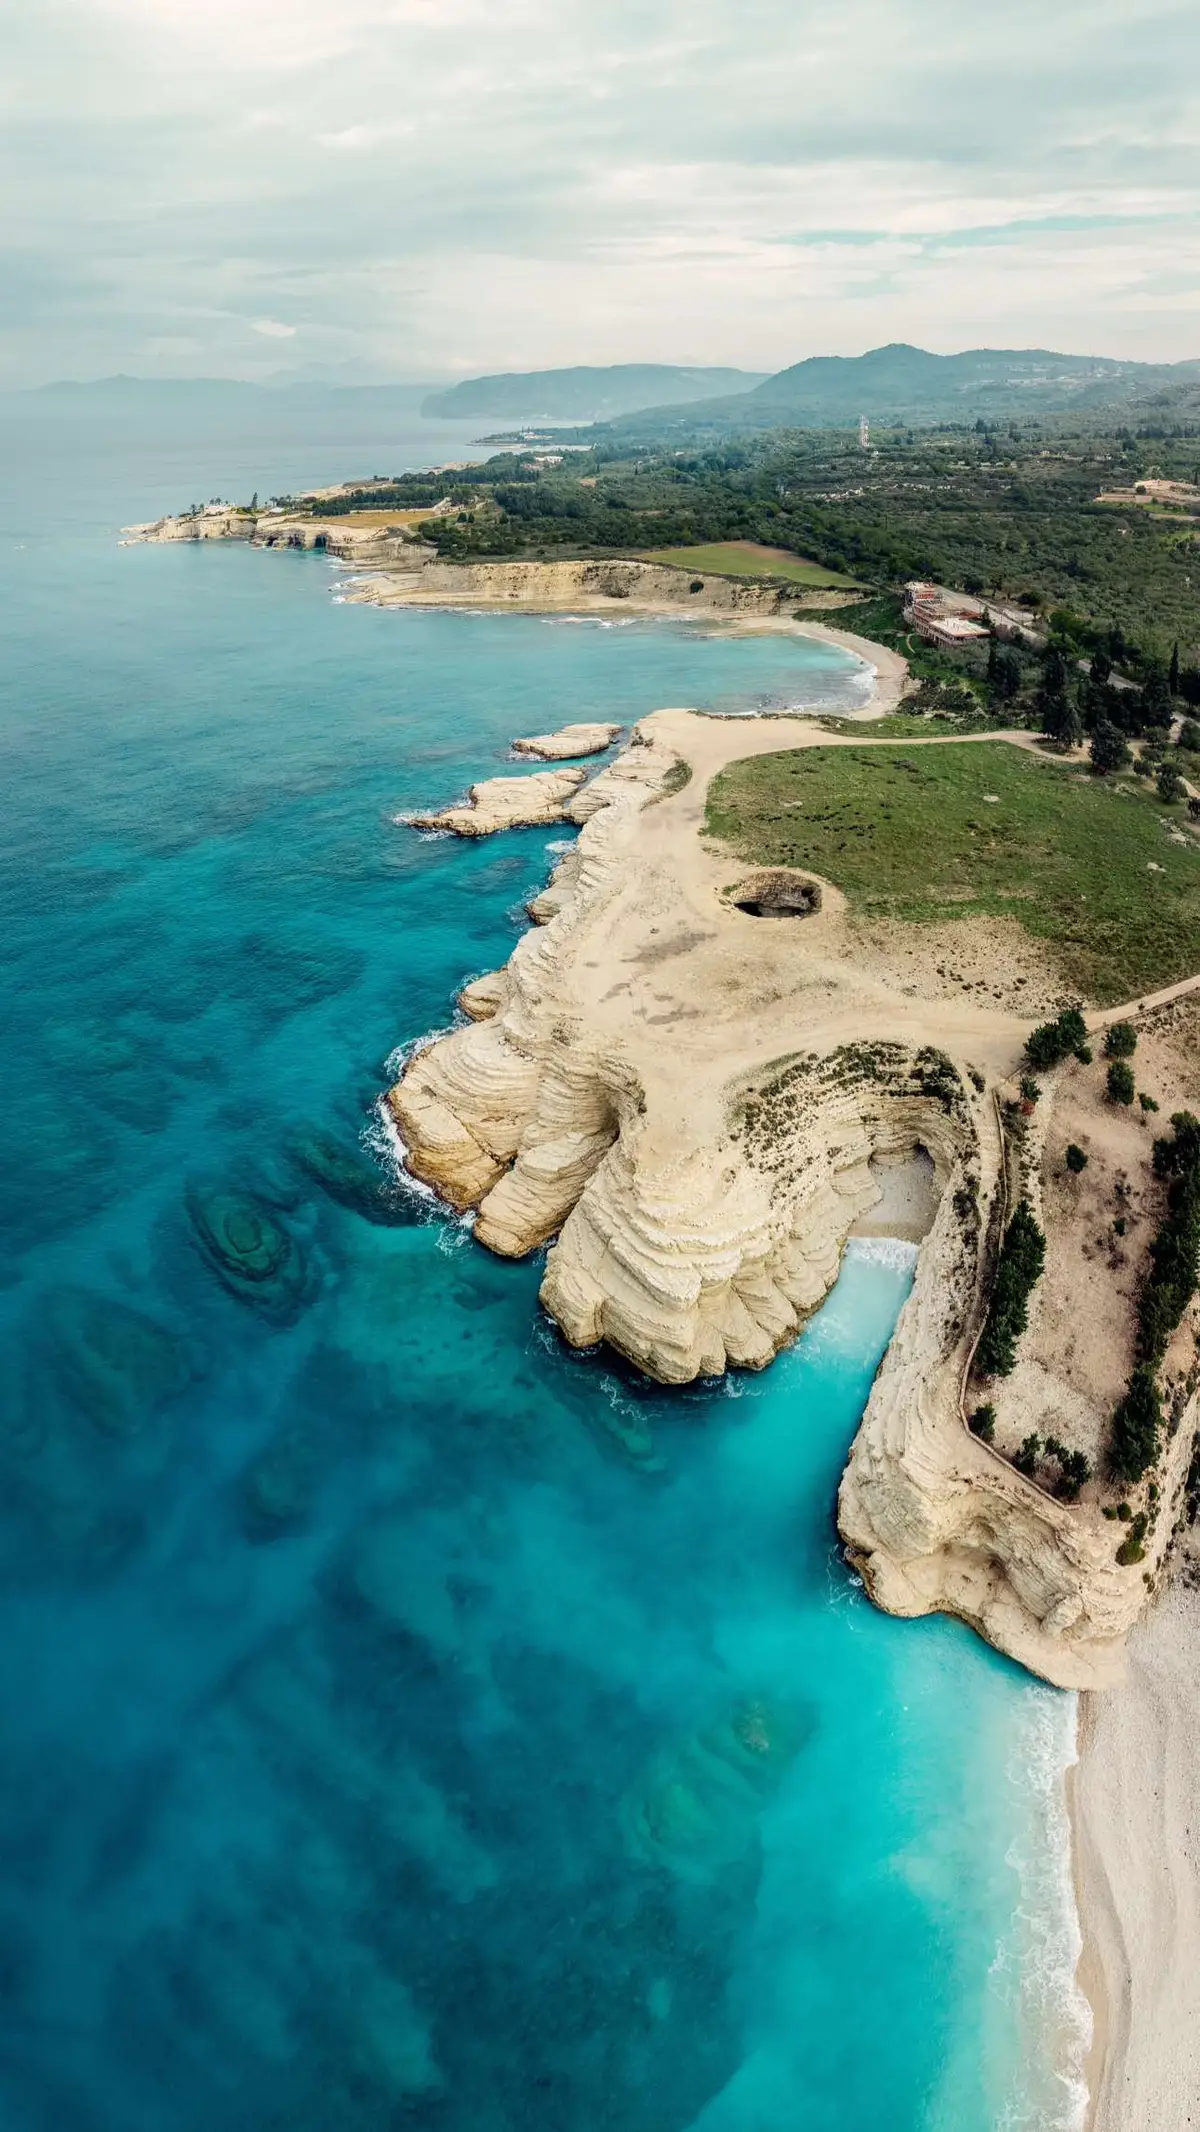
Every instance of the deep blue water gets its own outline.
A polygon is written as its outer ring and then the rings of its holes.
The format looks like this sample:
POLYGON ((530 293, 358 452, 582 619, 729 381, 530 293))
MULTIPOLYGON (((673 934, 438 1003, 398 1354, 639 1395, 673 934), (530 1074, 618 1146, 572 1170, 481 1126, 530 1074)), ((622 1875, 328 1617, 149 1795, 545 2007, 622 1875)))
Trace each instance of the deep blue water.
POLYGON ((1053 1793, 1068 1709, 945 1621, 899 1625, 873 1612, 839 1562, 831 1508, 846 1450, 911 1276, 903 1253, 858 1248, 803 1342, 762 1377, 667 1394, 604 1358, 572 1358, 537 1313, 538 1266, 499 1264, 391 1174, 373 1116, 394 1048, 447 1020, 457 985, 508 954, 553 839, 527 832, 475 845, 419 839, 393 819, 501 765, 513 733, 688 701, 729 709, 858 685, 834 654, 674 630, 366 610, 335 604, 325 561, 221 549, 117 549, 113 524, 162 506, 125 464, 112 503, 61 462, 31 461, 3 555, 0 744, 6 819, 0 905, 8 968, 0 1091, 0 2110, 8 2132, 356 2132, 412 2124, 438 2132, 981 2132, 1059 2122, 1048 2012, 1062 1966, 1062 1886, 1053 1793), (260 1279, 236 1272, 231 1236, 260 1279))

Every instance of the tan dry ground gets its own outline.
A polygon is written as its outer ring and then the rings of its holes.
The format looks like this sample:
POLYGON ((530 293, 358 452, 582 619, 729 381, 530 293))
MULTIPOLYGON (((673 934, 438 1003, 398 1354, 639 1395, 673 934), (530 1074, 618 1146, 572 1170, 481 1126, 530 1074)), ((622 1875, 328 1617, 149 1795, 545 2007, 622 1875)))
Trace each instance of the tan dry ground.
POLYGON ((1200 1592, 1176 1585, 1131 1635, 1128 1679, 1114 1694, 1083 1696, 1080 1707, 1080 1762, 1070 1789, 1078 1898, 1084 1943, 1078 1979, 1092 2006, 1096 2026, 1088 2066, 1089 2132, 1184 2132, 1200 2124, 1200 2019, 1197 2012, 1197 1979, 1200 1975, 1200 1810, 1196 1778, 1200 1747, 1200 1592))

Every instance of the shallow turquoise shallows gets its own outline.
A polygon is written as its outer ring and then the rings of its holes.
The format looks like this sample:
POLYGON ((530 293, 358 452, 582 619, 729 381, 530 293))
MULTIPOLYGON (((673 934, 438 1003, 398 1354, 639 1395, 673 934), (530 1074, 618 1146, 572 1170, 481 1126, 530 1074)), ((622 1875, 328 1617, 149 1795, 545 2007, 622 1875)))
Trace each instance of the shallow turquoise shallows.
MULTIPOLYGON (((608 1358, 570 1356, 537 1311, 538 1266, 500 1264, 392 1173, 374 1112, 395 1048, 449 1019, 457 985, 509 953, 555 837, 523 832, 476 845, 421 839, 394 818, 502 767, 511 736, 582 716, 630 719, 660 704, 852 703, 861 671, 828 649, 647 626, 380 612, 338 603, 326 561, 219 549, 117 548, 92 467, 58 457, 4 535, 1 917, 9 978, 0 1059, 0 2118, 7 2132, 378 2132, 1036 2132, 1069 2121, 1074 2100, 1054 2065, 1071 1937, 1056 1798, 1071 1711, 948 1622, 893 1623, 870 1608, 839 1557, 832 1509, 845 1454, 912 1275, 910 1250, 859 1244, 806 1338, 762 1377, 667 1394, 608 1358)), ((126 462, 109 518, 138 512, 137 483, 126 462)))

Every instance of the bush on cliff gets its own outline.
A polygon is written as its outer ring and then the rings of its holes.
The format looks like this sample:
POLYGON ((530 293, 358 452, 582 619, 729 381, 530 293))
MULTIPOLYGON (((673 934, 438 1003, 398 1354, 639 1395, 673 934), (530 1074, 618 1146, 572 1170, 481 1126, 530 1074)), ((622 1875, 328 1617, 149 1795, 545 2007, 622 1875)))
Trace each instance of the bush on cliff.
POLYGON ((1082 1014, 1077 1007, 1063 1010, 1054 1021, 1038 1025, 1031 1033, 1026 1044, 1026 1056, 1033 1067, 1044 1070, 1056 1065, 1085 1044, 1087 1032, 1082 1014))
POLYGON ((1028 1297, 1043 1271, 1045 1259, 1045 1239, 1026 1201, 1020 1202, 1009 1224, 1000 1253, 989 1313, 977 1355, 978 1367, 984 1375, 1009 1375, 1015 1365, 1017 1343, 1028 1322, 1028 1297))

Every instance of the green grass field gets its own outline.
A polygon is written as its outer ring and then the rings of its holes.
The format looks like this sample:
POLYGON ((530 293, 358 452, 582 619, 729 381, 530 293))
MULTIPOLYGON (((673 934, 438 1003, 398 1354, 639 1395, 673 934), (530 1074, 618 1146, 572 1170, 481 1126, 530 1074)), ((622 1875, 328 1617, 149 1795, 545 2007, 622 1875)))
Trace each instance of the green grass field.
POLYGON ((849 590, 858 588, 858 581, 816 563, 806 561, 787 551, 747 541, 722 543, 647 551, 642 559, 715 575, 784 578, 808 587, 849 590))
POLYGON ((862 915, 928 922, 985 914, 1010 915, 1053 948, 1069 982, 1097 1004, 1116 1004, 1200 972, 1200 844, 1176 844, 1162 823, 1186 827, 1186 810, 1165 807, 1137 780, 1104 781, 1039 759, 1003 742, 964 743, 906 751, 904 746, 791 751, 731 764, 710 788, 705 832, 726 842, 748 863, 804 866, 837 884, 862 915))

